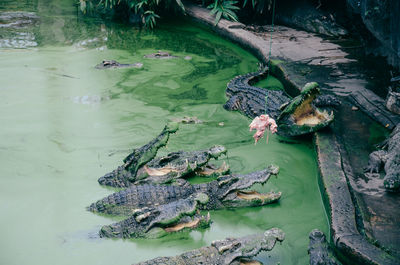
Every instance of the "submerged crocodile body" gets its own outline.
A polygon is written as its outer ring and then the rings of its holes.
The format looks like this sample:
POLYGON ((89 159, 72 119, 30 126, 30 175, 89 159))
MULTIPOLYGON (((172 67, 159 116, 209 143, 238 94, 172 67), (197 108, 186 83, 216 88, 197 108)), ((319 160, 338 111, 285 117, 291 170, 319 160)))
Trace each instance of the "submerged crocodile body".
POLYGON ((139 63, 127 64, 122 64, 114 60, 103 60, 101 63, 95 66, 96 69, 101 69, 118 68, 139 68, 143 67, 143 64, 138 62, 139 63))
POLYGON ((285 236, 282 230, 277 228, 273 228, 264 232, 235 239, 236 238, 229 238, 212 242, 210 246, 190 251, 174 257, 160 257, 147 261, 136 264, 139 265, 153 265, 157 264, 174 265, 184 265, 207 264, 223 265, 256 264, 256 261, 248 260, 253 258, 262 251, 269 251, 273 249, 277 241, 279 242, 283 241, 285 236))
POLYGON ((146 55, 144 55, 144 58, 153 59, 168 59, 179 58, 176 56, 174 56, 170 54, 167 52, 158 51, 158 52, 146 55))
POLYGON ((371 173, 378 173, 381 169, 383 165, 384 171, 385 169, 384 186, 387 191, 396 192, 400 192, 400 124, 397 125, 388 138, 382 145, 382 150, 372 152, 369 156, 369 161, 365 171, 371 173))
POLYGON ((176 118, 170 119, 174 122, 185 124, 199 124, 203 123, 203 121, 199 119, 195 116, 191 117, 189 116, 185 116, 182 118, 176 118))
POLYGON ((316 82, 306 84, 300 95, 292 99, 283 91, 279 90, 269 90, 252 86, 256 82, 266 77, 269 69, 265 68, 253 73, 237 76, 228 83, 226 93, 229 99, 224 105, 224 108, 228 110, 237 110, 251 118, 267 113, 267 114, 278 122, 278 134, 286 136, 297 136, 314 132, 329 125, 333 120, 333 115, 319 109, 319 107, 334 107, 341 103, 332 96, 328 95, 316 97, 321 93, 316 82))
POLYGON ((222 176, 211 182, 198 184, 191 184, 181 178, 173 185, 133 185, 128 188, 110 195, 90 205, 88 210, 102 213, 124 215, 128 216, 132 214, 138 209, 145 207, 152 207, 166 204, 201 193, 207 195, 208 201, 198 207, 202 210, 213 210, 225 208, 256 206, 264 205, 278 201, 281 196, 280 192, 259 193, 255 191, 247 191, 245 190, 258 183, 264 184, 269 180, 270 176, 278 174, 279 168, 275 166, 269 166, 267 169, 243 175, 230 175, 222 176))
POLYGON ((260 71, 237 76, 227 84, 226 94, 229 99, 224 105, 224 108, 228 110, 237 110, 249 117, 253 118, 262 114, 268 113, 268 115, 274 119, 277 119, 280 113, 280 108, 283 104, 288 102, 290 98, 283 90, 269 90, 253 86, 251 85, 268 76, 268 70, 264 69, 258 70, 260 71), (265 104, 267 95, 268 95, 267 102, 269 104, 265 104))
POLYGON ((198 210, 198 204, 204 203, 207 201, 207 197, 203 194, 195 194, 195 195, 166 204, 161 205, 154 207, 144 207, 135 211, 129 218, 114 224, 103 226, 99 233, 101 237, 109 237, 130 238, 135 237, 158 238, 173 232, 183 231, 186 229, 204 228, 210 226, 210 215, 204 216, 197 214, 198 210))

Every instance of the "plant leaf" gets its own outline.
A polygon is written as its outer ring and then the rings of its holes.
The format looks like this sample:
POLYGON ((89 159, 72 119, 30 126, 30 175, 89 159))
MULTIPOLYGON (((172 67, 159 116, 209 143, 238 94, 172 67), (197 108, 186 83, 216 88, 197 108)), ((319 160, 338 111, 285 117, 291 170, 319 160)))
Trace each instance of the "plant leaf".
POLYGON ((176 0, 176 2, 178 5, 182 10, 183 11, 185 12, 185 8, 181 0, 176 0))
POLYGON ((86 1, 84 0, 80 0, 80 9, 82 12, 82 13, 86 14, 86 1))
POLYGON ((219 22, 221 18, 222 12, 223 11, 219 11, 216 16, 214 26, 216 26, 219 22))

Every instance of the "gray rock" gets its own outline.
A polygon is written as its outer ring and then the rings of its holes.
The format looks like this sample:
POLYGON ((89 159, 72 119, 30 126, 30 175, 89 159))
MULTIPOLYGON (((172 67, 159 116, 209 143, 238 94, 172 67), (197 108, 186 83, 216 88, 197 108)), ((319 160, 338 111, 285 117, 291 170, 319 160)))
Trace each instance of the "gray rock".
POLYGON ((389 0, 385 1, 377 0, 346 0, 349 11, 352 17, 359 15, 363 23, 370 33, 378 40, 379 44, 374 48, 374 52, 380 55, 387 56, 388 63, 400 69, 400 18, 399 14, 400 10, 400 1, 396 0, 389 0))

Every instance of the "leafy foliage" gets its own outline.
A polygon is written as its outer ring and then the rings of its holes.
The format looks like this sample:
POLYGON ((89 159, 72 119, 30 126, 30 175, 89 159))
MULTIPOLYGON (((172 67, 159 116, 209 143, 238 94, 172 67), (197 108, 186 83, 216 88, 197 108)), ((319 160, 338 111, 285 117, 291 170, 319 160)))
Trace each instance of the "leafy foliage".
POLYGON ((238 18, 234 10, 238 10, 240 8, 234 5, 238 3, 238 1, 224 0, 215 0, 214 3, 210 4, 207 8, 211 9, 211 14, 215 14, 215 25, 217 25, 221 18, 222 17, 223 17, 229 20, 238 21, 238 18))
POLYGON ((153 28, 156 24, 156 19, 161 17, 156 13, 161 10, 172 9, 184 11, 184 6, 181 0, 79 0, 80 10, 85 14, 93 14, 96 12, 102 14, 107 14, 114 13, 118 10, 122 10, 127 11, 134 14, 140 18, 140 23, 142 23, 149 28, 153 28))
MULTIPOLYGON (((184 12, 185 10, 182 0, 79 0, 80 8, 84 14, 93 14, 96 12, 102 14, 118 13, 117 10, 135 14, 136 15, 135 22, 144 24, 147 28, 153 28, 156 24, 157 19, 160 18, 160 12, 172 9, 172 10, 184 12)), ((235 21, 238 21, 238 17, 237 12, 242 9, 251 9, 251 12, 255 12, 261 14, 268 10, 270 11, 274 0, 201 0, 202 4, 211 10, 210 13, 215 16, 215 25, 217 25, 222 18, 235 21)))
POLYGON ((144 22, 146 26, 147 24, 150 28, 154 28, 154 27, 156 24, 156 18, 159 18, 159 16, 152 11, 149 10, 144 12, 144 22))
MULTIPOLYGON (((253 10, 259 13, 262 13, 266 11, 267 10, 271 10, 273 2, 273 0, 251 0, 251 6, 253 10)), ((244 0, 243 3, 243 8, 247 5, 248 1, 249 0, 244 0)))
POLYGON ((202 0, 203 6, 207 6, 207 8, 211 9, 211 14, 215 14, 215 24, 216 26, 222 17, 229 20, 238 21, 238 17, 237 14, 238 10, 245 9, 251 9, 251 12, 255 12, 261 14, 268 10, 269 12, 272 8, 273 2, 275 0, 237 0, 239 1, 233 0, 202 0), (238 7, 237 4, 241 4, 241 7, 238 7), (251 5, 249 6, 248 2, 251 2, 251 5))

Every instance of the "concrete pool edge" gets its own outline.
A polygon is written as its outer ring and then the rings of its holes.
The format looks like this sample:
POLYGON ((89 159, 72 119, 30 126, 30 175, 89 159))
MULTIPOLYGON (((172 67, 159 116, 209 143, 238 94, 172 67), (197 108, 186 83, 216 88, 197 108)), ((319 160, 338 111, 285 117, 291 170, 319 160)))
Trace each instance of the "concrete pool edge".
POLYGON ((372 244, 363 236, 358 231, 355 218, 356 214, 356 207, 353 202, 346 175, 343 167, 344 159, 341 154, 338 142, 333 132, 328 129, 316 133, 314 140, 317 151, 319 170, 320 170, 321 192, 326 202, 327 209, 329 212, 330 225, 332 241, 338 255, 351 262, 362 262, 362 264, 395 264, 395 260, 390 257, 390 255, 372 244))
MULTIPOLYGON (((347 177, 343 168, 344 159, 341 154, 335 134, 331 130, 326 130, 315 134, 315 144, 317 149, 318 161, 320 172, 321 191, 329 215, 332 241, 336 251, 339 257, 346 261, 355 261, 365 264, 396 264, 396 260, 386 252, 372 244, 358 231, 356 221, 356 205, 353 203, 347 177)), ((223 19, 214 27, 214 18, 210 16, 208 10, 194 5, 186 4, 186 13, 194 20, 209 27, 219 34, 238 44, 253 53, 258 59, 264 63, 268 62, 268 55, 264 39, 244 29, 245 25, 237 22, 232 22, 223 19)), ((278 63, 271 66, 271 72, 289 89, 288 93, 292 95, 298 93, 304 80, 296 74, 292 74, 290 70, 286 68, 284 64, 278 63)), ((274 54, 272 58, 290 60, 290 58, 274 54)), ((330 59, 331 63, 335 63, 334 59, 330 59)))

